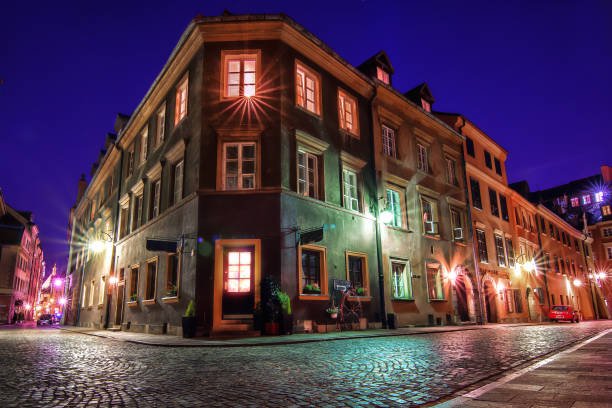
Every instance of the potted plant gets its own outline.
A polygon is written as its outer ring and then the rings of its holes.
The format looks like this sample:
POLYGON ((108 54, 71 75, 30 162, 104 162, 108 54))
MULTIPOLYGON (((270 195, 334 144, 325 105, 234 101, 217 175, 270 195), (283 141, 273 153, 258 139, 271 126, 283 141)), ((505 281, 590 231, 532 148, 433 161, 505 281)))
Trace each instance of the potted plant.
POLYGON ((184 316, 183 315, 182 320, 183 338, 191 338, 195 336, 196 328, 195 304, 192 299, 189 303, 184 316))
POLYGON ((290 297, 285 293, 277 290, 276 295, 280 305, 282 319, 280 320, 281 326, 280 330, 282 334, 292 334, 293 328, 293 318, 291 308, 291 301, 290 297))
POLYGON ((321 294, 321 290, 320 286, 316 283, 312 284, 306 284, 308 285, 304 286, 303 291, 305 294, 321 294))
POLYGON ((263 312, 263 318, 265 323, 264 328, 264 334, 269 335, 279 335, 279 327, 280 305, 277 293, 279 290, 279 286, 276 280, 273 276, 266 276, 261 281, 261 301, 263 312))
POLYGON ((358 296, 365 296, 365 289, 362 287, 358 287, 356 290, 357 297, 358 296))
POLYGON ((176 297, 178 292, 178 290, 177 285, 169 285, 167 288, 166 298, 167 297, 176 297))
POLYGON ((330 318, 335 319, 336 319, 339 312, 339 308, 335 306, 336 305, 332 303, 332 306, 326 309, 326 311, 330 316, 330 318))
POLYGON ((136 294, 132 294, 130 297, 130 302, 136 302, 137 300, 137 296, 136 294))

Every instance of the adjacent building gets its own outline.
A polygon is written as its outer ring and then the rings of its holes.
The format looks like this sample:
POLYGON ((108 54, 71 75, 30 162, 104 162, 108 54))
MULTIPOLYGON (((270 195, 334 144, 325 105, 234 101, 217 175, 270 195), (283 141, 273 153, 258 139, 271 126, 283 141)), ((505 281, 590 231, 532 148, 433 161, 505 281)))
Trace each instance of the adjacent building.
POLYGON ((38 227, 33 221, 33 216, 31 212, 15 210, 5 202, 3 194, 0 189, 0 324, 13 323, 17 320, 21 320, 20 315, 23 314, 23 320, 32 320, 34 316, 35 305, 37 304, 42 276, 44 275, 44 254, 41 246, 38 227))

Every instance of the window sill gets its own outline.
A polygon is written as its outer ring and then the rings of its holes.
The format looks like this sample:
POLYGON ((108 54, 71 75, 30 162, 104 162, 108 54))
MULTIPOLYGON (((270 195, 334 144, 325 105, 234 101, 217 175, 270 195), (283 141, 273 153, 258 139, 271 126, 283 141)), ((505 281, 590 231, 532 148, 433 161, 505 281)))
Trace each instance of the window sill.
POLYGON ((413 298, 392 298, 392 301, 395 302, 413 302, 416 300, 413 298))
POLYGON ((304 107, 301 106, 296 104, 295 106, 297 110, 308 114, 319 120, 322 120, 322 116, 320 113, 316 113, 309 110, 304 107))
POLYGON ((92 310, 93 309, 93 305, 92 307, 91 305, 87 307, 87 310, 92 310))
POLYGON ((467 245, 465 241, 463 241, 453 240, 454 244, 459 245, 457 246, 467 247, 467 245))
POLYGON ((328 301, 330 297, 328 294, 315 295, 313 294, 300 294, 299 296, 299 300, 305 300, 324 301, 328 301))
POLYGON ((440 241, 441 239, 439 234, 435 235, 424 233, 423 235, 424 237, 440 241))
POLYGON ((155 299, 146 299, 148 300, 143 300, 142 303, 144 305, 153 305, 157 302, 156 301, 155 299))
POLYGON ((174 296, 170 297, 163 297, 162 300, 163 303, 178 303, 179 301, 179 300, 178 296, 174 296))
POLYGON ((402 227, 398 227, 391 225, 386 225, 385 223, 385 226, 389 229, 401 232, 407 233, 411 233, 412 231, 406 228, 402 227))
POLYGON ((428 299, 428 302, 445 302, 448 300, 446 299, 428 299))
POLYGON ((98 309, 102 309, 103 308, 103 304, 99 304, 97 307, 98 309))
POLYGON ((360 135, 355 133, 351 132, 348 130, 344 128, 339 128, 339 130, 341 133, 356 139, 358 140, 360 139, 360 135))
POLYGON ((350 296, 349 295, 348 300, 351 301, 370 302, 373 298, 370 296, 350 296))
POLYGON ((136 307, 138 305, 138 301, 129 301, 125 303, 128 305, 126 306, 132 307, 136 307))

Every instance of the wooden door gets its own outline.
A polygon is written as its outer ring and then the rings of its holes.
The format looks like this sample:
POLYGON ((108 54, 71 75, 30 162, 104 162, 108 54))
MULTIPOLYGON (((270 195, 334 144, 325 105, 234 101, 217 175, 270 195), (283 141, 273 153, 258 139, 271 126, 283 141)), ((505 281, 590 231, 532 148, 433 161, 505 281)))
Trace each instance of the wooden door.
POLYGON ((224 249, 223 258, 223 282, 222 315, 222 319, 235 319, 252 317, 254 306, 254 247, 230 247, 224 249))

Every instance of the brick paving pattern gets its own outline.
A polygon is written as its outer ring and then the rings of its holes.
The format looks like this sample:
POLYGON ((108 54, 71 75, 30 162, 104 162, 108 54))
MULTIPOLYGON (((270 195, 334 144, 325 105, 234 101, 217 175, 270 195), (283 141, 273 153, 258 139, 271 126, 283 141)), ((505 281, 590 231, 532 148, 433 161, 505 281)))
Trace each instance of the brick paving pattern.
POLYGON ((511 327, 409 336, 372 338, 271 346, 219 348, 164 348, 121 342, 52 329, 0 330, 0 385, 0 405, 4 407, 65 406, 190 407, 201 406, 226 406, 239 407, 262 406, 286 407, 315 406, 319 407, 414 406, 437 400, 481 379, 491 376, 520 363, 611 327, 611 322, 584 322, 580 324, 511 327))

